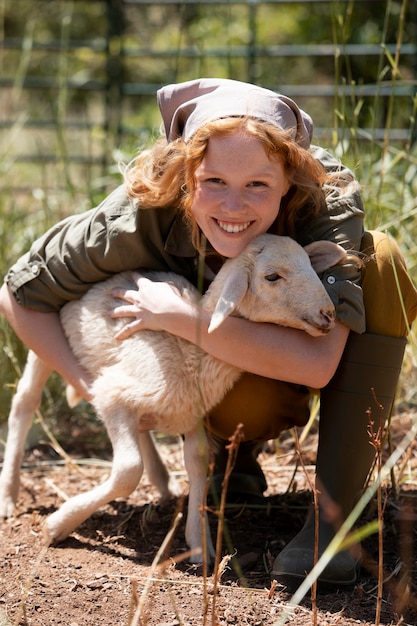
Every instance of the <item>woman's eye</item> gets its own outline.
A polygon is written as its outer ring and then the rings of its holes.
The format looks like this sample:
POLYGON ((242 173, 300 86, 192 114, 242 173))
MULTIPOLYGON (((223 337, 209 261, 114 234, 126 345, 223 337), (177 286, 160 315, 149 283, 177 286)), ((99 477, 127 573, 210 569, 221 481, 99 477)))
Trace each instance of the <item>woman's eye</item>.
POLYGON ((252 187, 265 187, 268 185, 264 182, 260 181, 254 181, 250 183, 251 188, 252 187))
POLYGON ((270 274, 265 276, 265 279, 270 282, 275 282, 281 279, 283 277, 277 273, 272 273, 270 274))
POLYGON ((218 184, 222 184, 223 181, 219 178, 217 178, 213 177, 206 180, 206 182, 211 183, 218 184))

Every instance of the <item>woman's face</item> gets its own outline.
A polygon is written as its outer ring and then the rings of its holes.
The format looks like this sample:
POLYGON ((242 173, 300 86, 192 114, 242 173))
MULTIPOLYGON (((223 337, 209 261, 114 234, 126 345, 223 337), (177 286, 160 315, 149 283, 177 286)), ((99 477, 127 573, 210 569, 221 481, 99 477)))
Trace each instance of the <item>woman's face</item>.
POLYGON ((204 159, 195 172, 196 186, 191 208, 191 212, 198 225, 216 251, 223 256, 231 258, 238 256, 255 236, 265 233, 277 217, 282 197, 288 192, 289 184, 280 160, 269 160, 261 141, 244 132, 237 132, 230 136, 216 136, 210 139, 204 159))

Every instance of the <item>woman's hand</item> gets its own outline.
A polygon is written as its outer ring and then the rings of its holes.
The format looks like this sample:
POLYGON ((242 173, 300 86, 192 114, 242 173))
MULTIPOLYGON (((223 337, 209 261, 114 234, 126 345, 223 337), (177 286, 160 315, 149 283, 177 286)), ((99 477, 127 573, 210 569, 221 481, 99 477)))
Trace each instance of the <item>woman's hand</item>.
POLYGON ((350 330, 337 320, 334 330, 322 337, 312 337, 304 331, 272 324, 255 322, 232 316, 228 317, 213 333, 208 333, 210 313, 184 299, 170 283, 154 283, 136 273, 134 277, 139 290, 114 290, 113 294, 127 303, 117 307, 111 312, 112 317, 130 317, 131 319, 123 329, 116 334, 117 339, 125 339, 141 329, 164 330, 197 345, 204 351, 243 370, 261 376, 308 386, 314 388, 320 388, 327 385, 337 368, 350 330))
POLYGON ((110 312, 111 318, 134 318, 128 323, 114 336, 118 340, 122 340, 141 330, 169 330, 169 315, 181 313, 186 314, 191 304, 182 297, 175 286, 167 282, 153 282, 137 272, 133 272, 132 276, 138 288, 137 290, 131 289, 114 289, 111 294, 116 298, 125 300, 127 304, 117 306, 110 312))

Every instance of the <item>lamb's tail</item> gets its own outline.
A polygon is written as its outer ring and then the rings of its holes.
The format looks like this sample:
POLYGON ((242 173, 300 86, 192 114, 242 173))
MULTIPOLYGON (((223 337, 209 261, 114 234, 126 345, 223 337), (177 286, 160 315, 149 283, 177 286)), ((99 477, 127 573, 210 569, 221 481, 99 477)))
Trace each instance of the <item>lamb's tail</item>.
POLYGON ((73 408, 79 404, 82 400, 82 396, 78 393, 74 387, 70 385, 67 385, 66 390, 66 398, 69 408, 73 408))

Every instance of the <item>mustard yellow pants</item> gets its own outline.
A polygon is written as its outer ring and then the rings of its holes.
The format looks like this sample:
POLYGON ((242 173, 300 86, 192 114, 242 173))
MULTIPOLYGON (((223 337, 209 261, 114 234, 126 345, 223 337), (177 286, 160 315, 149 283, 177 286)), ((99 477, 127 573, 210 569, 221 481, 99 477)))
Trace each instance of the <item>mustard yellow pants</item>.
MULTIPOLYGON (((310 390, 303 386, 261 377, 245 372, 233 388, 207 418, 207 428, 222 439, 228 439, 234 432, 237 425, 243 422, 245 440, 263 441, 276 437, 285 429, 306 424, 310 413, 310 390)), ((408 274, 403 256, 394 240, 379 231, 368 231, 363 235, 361 247, 364 263, 361 283, 363 291, 366 316, 366 333, 394 337, 406 337, 410 327, 417 314, 417 292, 408 274)))

